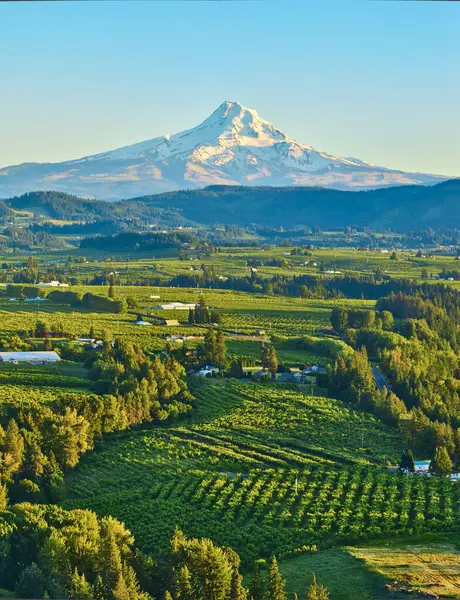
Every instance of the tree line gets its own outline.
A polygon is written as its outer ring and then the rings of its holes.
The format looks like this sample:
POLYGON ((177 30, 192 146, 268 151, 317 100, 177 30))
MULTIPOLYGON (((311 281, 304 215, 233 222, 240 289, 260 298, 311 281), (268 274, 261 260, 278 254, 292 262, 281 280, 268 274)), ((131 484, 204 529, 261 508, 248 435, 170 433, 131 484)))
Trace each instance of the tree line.
MULTIPOLYGON (((211 540, 189 538, 177 529, 171 541, 170 551, 158 561, 141 553, 134 545, 134 538, 124 525, 110 516, 98 518, 95 513, 87 510, 67 510, 51 505, 22 503, 0 513, 0 586, 14 591, 16 598, 43 598, 73 600, 195 600, 287 600, 286 583, 279 570, 277 560, 272 558, 267 576, 256 566, 247 588, 243 582, 238 554, 229 548, 216 546, 211 540)), ((314 575, 305 600, 328 600, 329 596, 325 587, 318 583, 314 575)), ((297 595, 288 597, 297 600, 297 595)))
POLYGON ((27 499, 42 501, 55 501, 62 496, 64 473, 77 465, 82 454, 94 447, 95 443, 106 433, 125 430, 137 424, 149 422, 163 422, 187 413, 191 410, 193 401, 184 378, 185 370, 173 357, 165 356, 163 360, 156 356, 153 360, 138 347, 122 341, 111 342, 106 340, 102 353, 92 353, 89 376, 95 393, 58 395, 53 402, 29 401, 26 409, 21 403, 13 405, 5 403, 2 407, 0 422, 0 486, 15 502, 27 499))

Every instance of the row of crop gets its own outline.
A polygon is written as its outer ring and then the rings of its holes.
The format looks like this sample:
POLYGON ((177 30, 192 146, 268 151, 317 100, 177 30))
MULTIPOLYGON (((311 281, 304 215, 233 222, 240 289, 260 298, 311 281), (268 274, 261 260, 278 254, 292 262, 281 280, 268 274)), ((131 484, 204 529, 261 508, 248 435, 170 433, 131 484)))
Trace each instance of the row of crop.
POLYGON ((304 472, 282 469, 258 469, 245 474, 219 473, 201 475, 197 472, 167 477, 152 473, 150 479, 146 472, 142 483, 139 479, 129 487, 86 498, 86 502, 74 499, 72 506, 88 506, 104 514, 111 513, 124 520, 146 550, 154 551, 166 543, 170 533, 177 524, 190 534, 199 532, 223 544, 227 544, 238 550, 246 561, 261 554, 291 552, 303 545, 321 542, 325 537, 336 536, 342 541, 360 541, 368 539, 433 531, 460 531, 460 485, 440 478, 421 478, 400 476, 373 469, 332 469, 319 467, 304 472))

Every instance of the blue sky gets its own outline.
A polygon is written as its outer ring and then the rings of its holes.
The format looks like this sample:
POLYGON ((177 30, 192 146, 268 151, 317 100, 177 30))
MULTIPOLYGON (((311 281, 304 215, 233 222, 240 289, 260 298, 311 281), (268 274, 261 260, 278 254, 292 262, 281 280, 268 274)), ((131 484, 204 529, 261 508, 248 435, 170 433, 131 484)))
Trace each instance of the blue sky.
POLYGON ((191 127, 203 120, 224 100, 235 100, 249 107, 299 141, 339 156, 354 156, 370 162, 404 170, 460 175, 460 2, 324 1, 285 2, 67 2, 0 4, 0 166, 29 161, 59 161, 102 151, 191 127))

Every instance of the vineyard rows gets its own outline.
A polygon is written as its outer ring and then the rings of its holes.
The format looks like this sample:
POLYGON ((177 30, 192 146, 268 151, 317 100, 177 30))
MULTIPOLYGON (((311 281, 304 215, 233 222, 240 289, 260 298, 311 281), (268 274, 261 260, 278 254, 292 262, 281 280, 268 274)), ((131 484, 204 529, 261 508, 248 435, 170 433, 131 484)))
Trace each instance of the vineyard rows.
MULTIPOLYGON (((308 396, 297 389, 275 384, 261 385, 225 380, 195 382, 192 390, 196 398, 196 407, 187 423, 117 434, 100 444, 95 452, 84 458, 74 474, 69 477, 70 494, 66 506, 91 508, 102 514, 113 514, 124 521, 145 549, 153 550, 166 544, 176 524, 191 534, 211 536, 216 541, 236 548, 248 559, 261 553, 286 553, 330 535, 359 540, 365 525, 377 536, 391 530, 402 532, 426 526, 416 515, 418 494, 426 495, 425 487, 431 480, 397 478, 374 465, 383 464, 383 457, 396 458, 401 443, 395 432, 369 415, 352 409, 333 399, 308 396)), ((426 520, 433 521, 434 498, 432 494, 419 505, 426 520)), ((445 501, 439 508, 440 521, 445 525, 448 507, 445 501)), ((443 480, 433 480, 433 486, 444 484, 443 480)), ((452 498, 452 505, 457 505, 457 498, 452 498)))
MULTIPOLYGON (((402 534, 407 535, 426 532, 459 531, 460 485, 447 479, 407 477, 367 467, 347 468, 316 467, 305 471, 280 469, 252 470, 245 474, 215 473, 202 476, 195 472, 172 477, 160 476, 149 478, 146 471, 144 484, 125 485, 122 491, 114 491, 101 495, 96 492, 91 496, 86 495, 84 505, 102 514, 114 514, 128 525, 144 549, 151 551, 165 549, 174 527, 178 525, 190 534, 210 536, 219 543, 230 545, 239 551, 246 560, 275 551, 278 555, 293 552, 304 546, 321 543, 327 538, 333 536, 347 543, 402 534)), ((68 504, 73 507, 82 505, 82 501, 74 500, 68 504)))

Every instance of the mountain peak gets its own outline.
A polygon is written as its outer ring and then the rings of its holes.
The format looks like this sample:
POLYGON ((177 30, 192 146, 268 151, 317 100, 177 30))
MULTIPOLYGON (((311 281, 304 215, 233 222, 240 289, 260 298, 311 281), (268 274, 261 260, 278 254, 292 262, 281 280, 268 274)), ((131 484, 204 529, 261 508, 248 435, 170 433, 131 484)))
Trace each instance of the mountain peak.
POLYGON ((417 183, 430 184, 437 183, 447 178, 431 175, 411 174, 379 167, 354 158, 340 158, 316 150, 289 137, 269 122, 260 117, 256 111, 231 100, 226 100, 200 124, 190 129, 170 135, 166 135, 107 152, 56 164, 21 165, 0 169, 0 196, 19 195, 24 192, 49 189, 87 196, 112 199, 218 184, 229 185, 318 186, 342 189, 367 189, 417 183))

